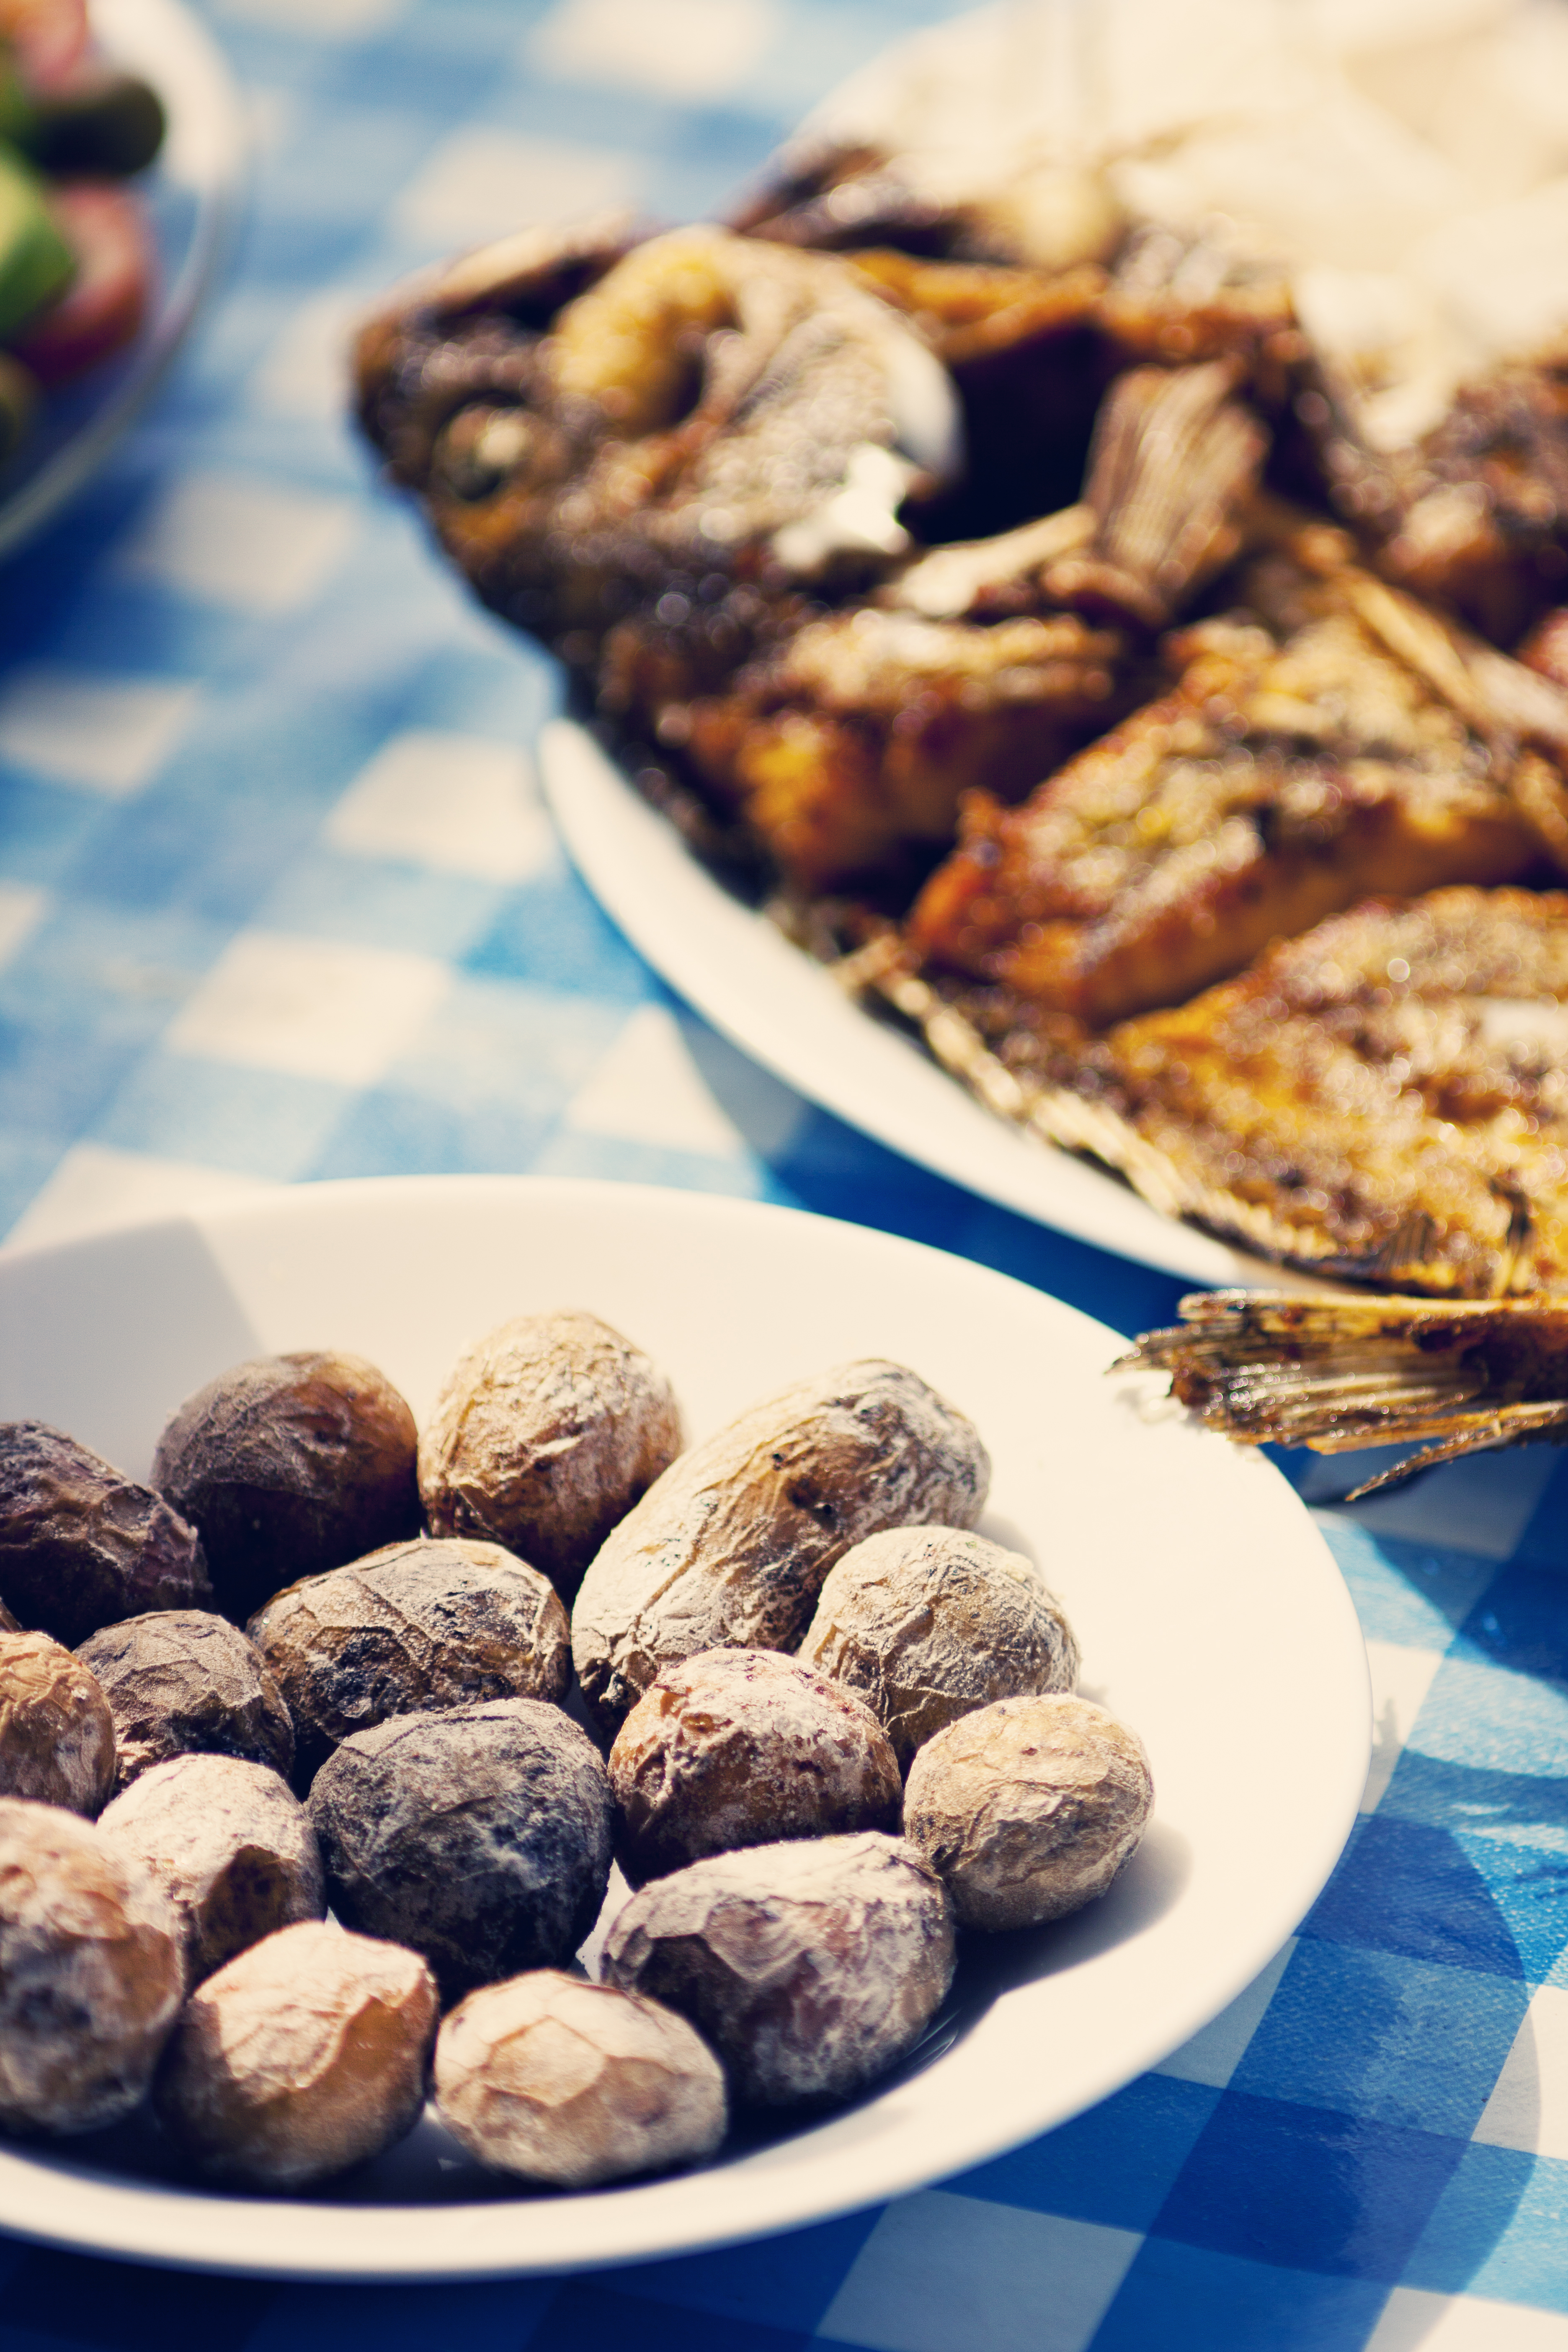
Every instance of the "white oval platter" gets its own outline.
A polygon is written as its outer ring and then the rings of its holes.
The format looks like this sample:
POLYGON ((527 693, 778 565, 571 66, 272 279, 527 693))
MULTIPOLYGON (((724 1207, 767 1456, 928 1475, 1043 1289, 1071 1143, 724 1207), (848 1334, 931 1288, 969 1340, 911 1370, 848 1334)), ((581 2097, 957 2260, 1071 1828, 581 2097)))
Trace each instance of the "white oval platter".
POLYGON ((1107 1899, 1035 1934, 971 1941, 949 2007, 914 2059, 851 2108, 766 2135, 741 2134, 701 2171, 574 2196, 534 2195, 479 2173, 431 2121, 381 2161, 313 2199, 253 2199, 185 2186, 144 2122, 89 2140, 0 2147, 0 2227, 37 2240, 141 2261, 270 2275, 337 2279, 464 2278, 604 2266, 779 2232, 916 2189, 1017 2145, 1097 2101, 1176 2048, 1248 1983, 1298 1925, 1327 1878, 1352 1822, 1368 1768, 1369 1704, 1364 1651, 1347 1591, 1310 1517, 1269 1463, 1201 1430, 1148 1383, 1103 1377, 1121 1343, 1110 1330, 1006 1277, 897 1238, 768 1206, 635 1187, 529 1179, 437 1177, 306 1186, 265 1202, 0 1258, 0 1417, 49 1420, 144 1476, 160 1426, 183 1396, 227 1364, 258 1353, 331 1344, 379 1362, 421 1416, 465 1344, 511 1314, 574 1304, 603 1315, 668 1369, 694 1437, 797 1376, 869 1353, 909 1362, 974 1418, 994 1459, 988 1530, 1033 1555, 1063 1600, 1083 1645, 1081 1686, 1139 1729, 1152 1760, 1157 1810, 1146 1843, 1107 1899))

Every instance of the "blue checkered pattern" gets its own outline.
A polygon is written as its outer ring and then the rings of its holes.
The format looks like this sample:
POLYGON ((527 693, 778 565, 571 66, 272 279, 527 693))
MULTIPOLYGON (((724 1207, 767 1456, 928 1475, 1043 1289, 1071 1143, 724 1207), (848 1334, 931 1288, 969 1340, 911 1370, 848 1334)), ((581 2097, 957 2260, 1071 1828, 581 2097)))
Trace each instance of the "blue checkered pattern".
MULTIPOLYGON (((935 0, 226 0, 210 16, 249 92, 259 155, 256 206, 230 289, 157 411, 52 536, 0 576, 0 1223, 18 1242, 300 1179, 430 1170, 526 1170, 633 1179, 783 1200, 931 1240, 1040 1285, 1128 1331, 1172 1318, 1175 1285, 976 1202, 873 1147, 751 1066, 674 1001, 604 919, 563 861, 536 793, 527 748, 558 693, 549 664, 479 614, 427 551, 416 518, 378 488, 341 415, 344 322, 411 265, 527 215, 626 196, 668 216, 700 211, 744 178, 806 102, 893 35, 942 12, 935 0)), ((142 2271, 0 2243, 0 2352, 310 2351, 784 2352, 816 2342, 887 2352, 1558 2352, 1568 2335, 1568 1467, 1545 1452, 1470 1465, 1355 1509, 1336 1465, 1289 1465, 1325 1525, 1363 1616, 1377 1690, 1378 1748, 1359 1829, 1322 1900, 1256 1986, 1191 2044, 1086 2117, 938 2189, 773 2243, 578 2281, 389 2291, 265 2286, 142 2271)))

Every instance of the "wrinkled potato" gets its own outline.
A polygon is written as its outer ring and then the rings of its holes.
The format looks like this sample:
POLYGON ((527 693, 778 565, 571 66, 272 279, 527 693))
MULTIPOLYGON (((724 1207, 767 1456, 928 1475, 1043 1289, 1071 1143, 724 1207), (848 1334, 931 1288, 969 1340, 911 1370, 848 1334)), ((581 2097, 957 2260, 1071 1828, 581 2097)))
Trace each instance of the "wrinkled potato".
POLYGON ((437 2111, 448 2130, 479 2162, 543 2185, 575 2189, 699 2160, 715 2150, 728 2127, 724 2077, 717 2061, 688 2021, 651 2000, 553 1970, 539 1970, 472 1992, 444 2021, 437 2040, 434 2077, 437 2111))
POLYGON ((285 1696, 295 1727, 300 1783, 304 1787, 341 1740, 395 1716, 515 1696, 560 1701, 570 1680, 570 1634, 564 1607, 545 1576, 493 1543, 419 1538, 287 1587, 253 1617, 247 1630, 285 1696))
POLYGON ((0 1799, 0 2130, 22 2135, 84 2132, 120 2121, 140 2102, 183 2000, 185 1982, 178 1921, 167 1899, 147 1874, 92 1826, 69 1811, 24 1800, 0 1799))
POLYGON ((611 1867, 612 1801, 604 1764, 585 1734, 560 1708, 534 1699, 509 1699, 397 1717, 346 1739, 320 1769, 308 1806, 321 1845, 332 1909, 348 1926, 412 1946, 429 1961, 448 2000, 486 1981, 569 1961, 599 1915, 611 1867))
POLYGON ((896 1757, 877 1719, 858 1697, 791 1658, 772 1651, 728 1649, 706 1652, 664 1671, 626 1717, 609 1753, 608 1772, 617 1808, 617 1853, 632 1884, 683 1867, 706 1854, 785 1840, 898 1828, 902 1788, 896 1757))
POLYGON ((185 2007, 159 2073, 153 2097, 160 2121, 174 2144, 202 2175, 217 2182, 279 2190, 304 2189, 381 2153, 412 2129, 423 2107, 438 2011, 435 1984, 424 1962, 413 1952, 326 1925, 302 1923, 283 1929, 238 1955, 197 1990, 185 2007))
POLYGON ((91 1817, 100 1811, 112 1785, 115 1769, 115 1735, 110 1706, 93 1675, 71 1653, 42 1633, 0 1633, 0 1796, 31 1800, 91 1817))
POLYGON ((621 1990, 647 1992, 689 2018, 725 2063, 735 2098, 770 2107, 812 2105, 847 2097, 891 2066, 917 2043, 950 1988, 954 1964, 953 1920, 942 1881, 912 1846, 878 1832, 744 1849, 708 1858, 640 1889, 614 1918, 604 1949, 604 1977, 621 1990))
POLYGON ((322 1866, 317 1840, 303 1809, 279 1774, 264 1766, 231 1757, 184 1754, 151 1768, 105 1810, 99 1827, 118 1850, 140 1863, 168 1896, 183 1926, 190 1982, 200 1981, 241 1951, 286 1926, 321 1918, 325 1911, 322 1866))
POLYGON ((984 1508, 991 1467, 973 1425, 910 1370, 886 1361, 868 1360, 836 1368, 768 1399, 677 1460, 609 1537, 585 1574, 573 1613, 574 1658, 585 1697, 606 1726, 616 1726, 664 1667, 718 1646, 791 1650, 805 1632, 826 1573, 847 1549, 884 1527, 930 1522, 966 1527, 984 1508))
POLYGON ((419 1443, 419 1486, 429 1526, 434 1533, 489 1538, 542 1570, 568 1600, 604 1538, 679 1452, 682 1432, 670 1384, 647 1356, 597 1318, 582 1311, 516 1317, 469 1349, 448 1377, 419 1443))
POLYGON ((130 1480, 77 1440, 39 1422, 0 1424, 0 1592, 18 1623, 46 1632, 70 1648, 100 1627, 150 1610, 204 1606, 213 1596, 198 1533, 158 1494, 130 1480))
POLYGON ((182 1403, 159 1439, 153 1464, 153 1486, 200 1531, 218 1609, 239 1623, 283 1585, 417 1533, 419 1513, 416 1470, 416 1432, 410 1408, 380 1371, 362 1359, 336 1352, 303 1352, 240 1363, 182 1403))
POLYGON ((966 1716, 936 1735, 917 1755, 905 1789, 905 1834, 945 1881, 960 1924, 986 1931, 1030 1927, 1066 1915, 1106 1892, 1142 1840, 1153 1799, 1148 1759, 1137 1737, 1094 1702, 1058 1694, 1007 1698, 966 1716))
POLYGON ((211 1753, 242 1758, 288 1775, 293 1768, 294 1737, 289 1708, 256 1648, 230 1621, 209 1611, 168 1610, 151 1612, 100 1630, 78 1647, 77 1655, 100 1682, 113 1718, 117 1748, 116 1788, 122 1790, 151 1766, 184 1753, 211 1753))
POLYGON ((858 1694, 882 1721, 905 1771, 918 1748, 946 1723, 1004 1696, 1070 1689, 1079 1667, 1079 1647, 1061 1609, 1029 1560, 971 1531, 942 1528, 909 1528, 882 1531, 848 1551, 829 1572, 798 1656, 858 1694))

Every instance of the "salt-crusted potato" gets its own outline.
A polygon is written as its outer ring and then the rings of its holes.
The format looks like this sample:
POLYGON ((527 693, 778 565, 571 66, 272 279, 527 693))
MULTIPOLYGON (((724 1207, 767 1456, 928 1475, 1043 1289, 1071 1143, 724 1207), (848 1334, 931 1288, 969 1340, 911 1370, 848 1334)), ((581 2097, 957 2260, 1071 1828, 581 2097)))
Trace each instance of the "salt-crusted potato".
POLYGON ((532 1699, 508 1699, 395 1717, 343 1741, 315 1777, 308 1808, 321 1841, 331 1907, 349 1927, 409 1945, 430 1961, 447 2000, 526 1969, 568 1963, 591 1929, 604 1900, 610 1868, 613 1806, 605 1766, 585 1733, 558 1707, 532 1699))
POLYGON ((1029 1927, 1063 1916, 1105 1893, 1142 1841, 1154 1795, 1147 1757, 1139 1738, 1100 1705, 1060 1694, 1008 1698, 964 1717, 933 1737, 917 1754, 905 1788, 905 1834, 943 1877, 960 1924, 987 1931, 1029 1927))
POLYGON ((241 1631, 215 1612, 174 1609, 152 1612, 102 1629, 79 1646, 77 1655, 100 1682, 113 1718, 117 1748, 116 1789, 121 1791, 152 1766, 184 1753, 215 1753, 266 1765, 287 1777, 294 1762, 294 1736, 288 1706, 255 1647, 241 1631))
POLYGON ((515 1318, 468 1349, 447 1381, 418 1444, 419 1488, 433 1533, 489 1538, 543 1571, 568 1600, 604 1538, 679 1452, 682 1435, 678 1407, 667 1379, 644 1353, 592 1314, 569 1310, 515 1318))
POLYGON ((479 2162, 544 2185, 574 2189, 699 2160, 717 2148, 728 2126, 724 2077, 717 2060, 688 2021, 652 2000, 553 1970, 540 1970, 470 1993, 443 2021, 437 2045, 434 2079, 437 2111, 448 2130, 479 2162))
POLYGON ((664 1671, 626 1717, 609 1753, 608 1769, 617 1810, 616 1845, 623 1870, 635 1885, 715 1853, 787 1840, 898 1828, 901 1792, 898 1762, 880 1725, 858 1697, 789 1657, 773 1651, 723 1649, 706 1652, 664 1671))
POLYGON ((957 1717, 1005 1696, 1071 1689, 1079 1666, 1078 1643, 1057 1601, 1030 1561, 971 1531, 942 1528, 908 1528, 882 1531, 847 1552, 828 1574, 798 1656, 858 1694, 884 1725, 904 1771, 924 1741, 957 1717))
POLYGON ((168 1896, 184 1928, 188 1979, 195 1984, 261 1939, 296 1922, 321 1919, 326 1908, 319 1843, 303 1809, 279 1775, 265 1766, 232 1757, 192 1754, 152 1767, 104 1811, 99 1829, 122 1853, 139 1862, 168 1896))
POLYGON ((847 2096, 894 2064, 920 2038, 948 1990, 955 1961, 952 1912, 940 1878, 910 1844, 877 1832, 757 1847, 713 1856, 643 1887, 611 1924, 604 1952, 604 1977, 623 1990, 647 1992, 688 2017, 724 2062, 736 2100, 763 2106, 811 2105, 847 2096))
POLYGON ((198 2172, 218 2182, 281 2190, 303 2189, 380 2153, 411 2130, 423 2106, 438 2012, 435 1983, 416 1953, 327 1925, 303 1923, 283 1929, 238 1955, 198 1989, 185 2006, 156 2080, 154 2102, 164 2130, 198 2172))
POLYGON ((296 1732, 298 1779, 304 1787, 342 1739, 396 1716, 510 1696, 562 1700, 570 1680, 570 1636, 565 1609, 545 1575, 494 1543, 419 1537, 287 1587, 252 1617, 247 1631, 286 1697, 296 1732))
POLYGON ((270 1595, 299 1576, 337 1566, 417 1532, 416 1429, 407 1403, 376 1368, 359 1357, 334 1351, 309 1351, 247 1361, 231 1368, 182 1403, 161 1434, 154 1456, 153 1484, 200 1532, 218 1609, 241 1624, 270 1595))
POLYGON ((65 1811, 29 1801, 0 1799, 0 2130, 19 2135, 79 2133, 116 2123, 138 2105, 181 2005, 185 1983, 178 1921, 166 1897, 140 1866, 118 1852, 97 1828, 65 1811))
POLYGON ((573 1613, 573 1655, 586 1699, 607 1726, 616 1726, 663 1668, 713 1647, 792 1650, 806 1628, 826 1575, 846 1550, 882 1528, 926 1522, 967 1527, 984 1507, 990 1462, 973 1425, 909 1369, 877 1359, 834 1368, 768 1399, 677 1460, 608 1538, 585 1574, 573 1613))
POLYGON ((0 1796, 30 1800, 89 1816, 99 1813, 113 1783, 116 1754, 114 1727, 108 1702, 92 1674, 77 1657, 44 1633, 0 1632, 0 1796))
POLYGON ((130 1479, 76 1439, 43 1423, 26 1421, 0 1425, 0 1592, 16 1620, 72 1646, 100 1626, 153 1609, 203 1607, 213 1598, 198 1531, 160 1494, 130 1479))

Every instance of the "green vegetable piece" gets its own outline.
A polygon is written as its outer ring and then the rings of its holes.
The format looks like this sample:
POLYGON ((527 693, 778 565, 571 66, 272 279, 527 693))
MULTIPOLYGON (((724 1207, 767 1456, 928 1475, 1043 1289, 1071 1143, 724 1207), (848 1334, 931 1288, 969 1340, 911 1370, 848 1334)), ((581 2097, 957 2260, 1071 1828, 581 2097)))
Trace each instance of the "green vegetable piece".
POLYGON ((76 270, 75 256, 49 214, 41 185, 26 164, 12 152, 0 148, 0 340, 11 334, 67 288, 76 270))
POLYGON ((36 120, 37 107, 22 81, 11 58, 0 52, 0 141, 22 146, 36 120))

